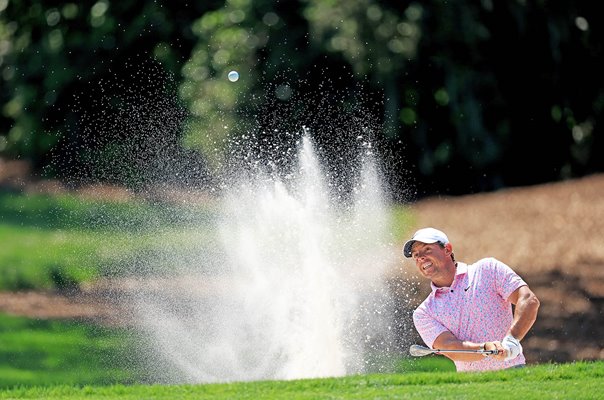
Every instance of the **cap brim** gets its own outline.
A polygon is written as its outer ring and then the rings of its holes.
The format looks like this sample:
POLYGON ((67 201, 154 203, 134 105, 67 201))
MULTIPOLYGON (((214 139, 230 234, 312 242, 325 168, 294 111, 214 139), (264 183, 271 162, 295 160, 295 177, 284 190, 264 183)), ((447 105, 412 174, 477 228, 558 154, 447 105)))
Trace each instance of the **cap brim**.
POLYGON ((410 258, 411 258, 411 251, 412 247, 416 240, 410 239, 412 240, 409 240, 405 243, 403 253, 405 257, 410 258))
POLYGON ((405 257, 410 258, 412 257, 412 247, 414 243, 418 241, 422 243, 429 244, 437 243, 440 241, 436 240, 425 240, 411 239, 406 242, 403 248, 403 253, 405 257))

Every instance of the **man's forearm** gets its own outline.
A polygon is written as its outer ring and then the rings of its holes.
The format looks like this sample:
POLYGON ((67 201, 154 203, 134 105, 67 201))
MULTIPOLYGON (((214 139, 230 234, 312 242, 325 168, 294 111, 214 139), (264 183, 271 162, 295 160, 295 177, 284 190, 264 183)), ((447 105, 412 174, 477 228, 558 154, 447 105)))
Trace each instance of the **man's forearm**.
POLYGON ((514 319, 510 328, 509 333, 517 339, 522 340, 533 325, 536 320, 537 315, 540 303, 535 294, 529 289, 526 287, 519 293, 515 308, 514 319))
MULTIPOLYGON (((467 341, 462 341, 458 339, 450 332, 445 332, 438 336, 433 345, 433 349, 462 350, 482 350, 484 343, 478 343, 467 341)), ((455 361, 480 361, 485 357, 481 354, 449 353, 441 354, 455 361)))

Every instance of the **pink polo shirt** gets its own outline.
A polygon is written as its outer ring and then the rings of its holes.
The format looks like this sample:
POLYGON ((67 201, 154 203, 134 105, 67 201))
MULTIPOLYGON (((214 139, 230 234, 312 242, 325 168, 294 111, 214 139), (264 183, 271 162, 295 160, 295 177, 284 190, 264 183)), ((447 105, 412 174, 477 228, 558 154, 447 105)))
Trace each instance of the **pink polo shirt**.
MULTIPOLYGON (((513 320, 511 303, 507 299, 516 290, 526 284, 510 267, 494 258, 484 258, 471 265, 458 262, 456 273, 451 287, 435 287, 432 283, 432 292, 413 313, 415 327, 426 344, 431 347, 438 336, 449 330, 456 338, 479 343, 489 341, 501 341, 507 333, 513 320)), ((502 369, 525 363, 525 358, 522 354, 512 360, 501 361, 488 356, 479 361, 471 362, 455 361, 457 371, 478 371, 502 369)))

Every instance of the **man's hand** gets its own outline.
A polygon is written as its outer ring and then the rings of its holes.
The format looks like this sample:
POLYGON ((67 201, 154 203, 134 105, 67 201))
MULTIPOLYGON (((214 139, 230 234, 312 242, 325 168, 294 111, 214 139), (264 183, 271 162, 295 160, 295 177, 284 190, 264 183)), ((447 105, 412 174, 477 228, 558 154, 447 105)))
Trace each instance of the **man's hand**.
POLYGON ((523 350, 519 340, 515 338, 515 337, 511 335, 507 335, 501 342, 502 346, 505 351, 505 361, 511 360, 517 357, 521 354, 523 350))
POLYGON ((505 358, 506 354, 505 348, 503 346, 501 342, 497 341, 492 341, 494 342, 486 342, 484 345, 484 349, 487 350, 497 350, 497 354, 496 354, 489 356, 499 360, 503 360, 505 358))

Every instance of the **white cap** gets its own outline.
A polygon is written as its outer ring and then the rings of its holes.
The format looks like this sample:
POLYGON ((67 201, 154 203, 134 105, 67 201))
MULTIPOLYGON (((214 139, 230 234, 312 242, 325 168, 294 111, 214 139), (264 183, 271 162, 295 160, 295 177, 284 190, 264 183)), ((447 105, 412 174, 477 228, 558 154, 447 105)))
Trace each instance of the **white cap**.
POLYGON ((438 242, 444 245, 445 244, 449 243, 449 240, 445 233, 437 229, 428 227, 416 231, 412 238, 406 242, 403 249, 403 253, 407 258, 411 258, 411 251, 413 244, 417 241, 428 244, 436 243, 438 242))

